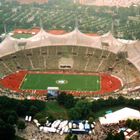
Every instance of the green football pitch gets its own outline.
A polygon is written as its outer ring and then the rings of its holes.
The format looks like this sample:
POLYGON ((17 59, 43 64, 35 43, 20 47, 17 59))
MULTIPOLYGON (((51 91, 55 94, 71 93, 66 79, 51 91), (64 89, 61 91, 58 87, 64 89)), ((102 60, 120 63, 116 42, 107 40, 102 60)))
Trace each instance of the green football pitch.
POLYGON ((20 89, 25 90, 47 90, 48 87, 59 87, 60 90, 79 91, 99 91, 100 89, 100 76, 96 75, 75 75, 69 74, 71 75, 59 74, 27 74, 24 79, 21 85, 20 89))

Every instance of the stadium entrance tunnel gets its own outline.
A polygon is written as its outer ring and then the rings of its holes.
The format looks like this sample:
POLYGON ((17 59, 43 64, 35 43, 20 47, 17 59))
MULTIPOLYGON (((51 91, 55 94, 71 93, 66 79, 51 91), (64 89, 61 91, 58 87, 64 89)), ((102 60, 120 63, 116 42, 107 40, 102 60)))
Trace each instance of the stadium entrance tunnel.
POLYGON ((75 96, 89 96, 97 94, 103 94, 115 92, 121 89, 122 85, 122 80, 117 77, 103 73, 93 73, 73 72, 66 72, 61 71, 57 72, 53 71, 49 72, 45 72, 25 71, 17 71, 17 72, 6 76, 0 79, 0 84, 2 88, 7 89, 8 89, 13 92, 22 93, 29 93, 41 95, 45 95, 47 92, 47 86, 58 87, 59 87, 60 91, 66 91, 66 93, 71 94, 75 96), (34 78, 36 78, 37 82, 33 82, 34 78), (64 78, 59 80, 57 79, 61 77, 63 77, 64 78), (43 80, 45 76, 47 79, 43 80), (40 78, 44 77, 43 78, 43 79, 40 78), (75 80, 78 79, 78 81, 75 80), (34 84, 37 83, 37 85, 34 84))

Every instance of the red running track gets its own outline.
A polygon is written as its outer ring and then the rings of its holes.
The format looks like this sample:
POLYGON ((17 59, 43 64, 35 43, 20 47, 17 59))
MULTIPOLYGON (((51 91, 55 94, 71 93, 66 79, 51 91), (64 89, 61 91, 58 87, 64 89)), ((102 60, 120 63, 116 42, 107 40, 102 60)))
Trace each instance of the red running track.
MULTIPOLYGON (((15 92, 19 92, 20 94, 20 92, 24 93, 24 92, 37 94, 41 95, 46 94, 47 91, 45 90, 20 90, 20 87, 24 78, 27 75, 25 74, 32 73, 38 73, 51 74, 55 73, 56 75, 56 73, 60 74, 58 73, 69 74, 74 74, 91 75, 98 75, 94 73, 84 73, 68 72, 38 72, 24 71, 20 71, 15 73, 14 73, 2 78, 1 80, 0 78, 0 83, 3 87, 15 92)), ((74 91, 76 92, 70 91, 67 93, 72 94, 74 95, 77 96, 87 95, 88 96, 97 94, 101 94, 110 93, 118 90, 122 87, 122 83, 121 83, 120 79, 119 79, 116 77, 106 74, 102 73, 101 75, 100 73, 101 79, 101 87, 100 91, 96 92, 86 92, 74 91)))

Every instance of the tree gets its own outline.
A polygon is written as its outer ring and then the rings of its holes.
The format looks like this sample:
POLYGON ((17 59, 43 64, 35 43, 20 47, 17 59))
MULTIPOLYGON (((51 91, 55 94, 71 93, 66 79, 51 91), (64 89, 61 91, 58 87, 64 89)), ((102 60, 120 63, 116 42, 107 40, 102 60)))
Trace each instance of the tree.
POLYGON ((138 130, 139 124, 139 122, 135 119, 131 121, 130 128, 134 130, 138 130))
POLYGON ((50 122, 52 122, 56 119, 52 116, 54 115, 48 114, 48 121, 50 122))
POLYGON ((66 134, 65 140, 78 140, 78 139, 77 135, 72 135, 70 132, 67 136, 66 134))
POLYGON ((46 114, 44 112, 44 114, 41 112, 38 113, 33 117, 38 120, 44 118, 46 118, 46 114))
POLYGON ((18 117, 18 115, 22 117, 23 116, 27 115, 28 111, 29 113, 34 115, 40 111, 42 111, 46 106, 45 102, 36 100, 35 101, 25 100, 21 101, 13 99, 3 96, 1 97, 0 98, 0 109, 1 107, 0 114, 1 118, 5 121, 7 121, 9 115, 12 115, 16 117, 17 119, 18 117), (5 110, 2 110, 3 109, 5 110))
POLYGON ((16 119, 13 115, 10 115, 8 118, 7 122, 12 125, 16 124, 17 120, 16 119))
POLYGON ((19 120, 17 124, 17 128, 20 130, 24 130, 26 127, 25 122, 23 120, 19 120))
POLYGON ((37 121, 42 125, 44 125, 46 122, 46 118, 42 118, 37 121))
POLYGON ((65 92, 63 92, 59 94, 57 98, 57 102, 61 105, 62 105, 67 108, 72 108, 75 104, 75 100, 73 95, 64 93, 65 92))
POLYGON ((59 94, 57 98, 57 102, 61 105, 64 105, 66 98, 66 94, 63 92, 59 94))
POLYGON ((64 102, 64 106, 67 108, 72 108, 73 107, 75 103, 74 96, 70 94, 69 93, 66 97, 66 101, 64 102))
POLYGON ((71 140, 71 138, 72 134, 68 134, 67 136, 66 134, 65 140, 71 140))
POLYGON ((86 100, 80 100, 76 103, 75 108, 77 108, 78 111, 79 109, 80 117, 79 119, 87 119, 88 118, 90 113, 91 113, 91 103, 86 100))
POLYGON ((69 110, 69 117, 72 119, 88 119, 90 114, 92 114, 91 109, 91 103, 86 100, 80 100, 78 101, 77 101, 76 105, 72 108, 69 110))
POLYGON ((74 107, 75 108, 71 108, 68 113, 69 114, 69 118, 73 120, 77 120, 77 119, 81 118, 81 114, 79 110, 78 109, 74 107))
POLYGON ((113 140, 121 140, 120 135, 118 132, 117 135, 116 133, 113 137, 113 140))
POLYGON ((112 132, 109 132, 105 140, 114 140, 114 135, 113 137, 112 132))
POLYGON ((13 140, 14 140, 15 136, 15 130, 13 126, 9 124, 7 124, 2 120, 0 118, 0 139, 3 140, 10 140, 8 139, 13 140))
POLYGON ((92 124, 94 120, 94 118, 93 117, 89 117, 88 121, 90 125, 91 124, 92 124))
POLYGON ((121 132, 114 135, 113 136, 112 132, 109 132, 106 139, 104 140, 125 140, 125 137, 123 131, 119 131, 121 132))
POLYGON ((122 96, 119 96, 117 100, 119 105, 124 105, 126 103, 126 99, 122 96))
POLYGON ((77 135, 73 135, 71 138, 71 140, 78 140, 78 139, 77 135))
POLYGON ((120 131, 120 140, 125 140, 125 136, 123 131, 120 131))
POLYGON ((32 105, 29 110, 29 113, 32 117, 33 116, 37 113, 38 113, 38 108, 36 106, 32 105))
POLYGON ((130 126, 132 121, 129 119, 126 120, 126 124, 129 128, 130 126))
POLYGON ((93 101, 92 104, 92 111, 95 112, 96 112, 101 109, 101 105, 97 102, 99 101, 93 101))
POLYGON ((2 112, 1 117, 5 122, 8 122, 9 116, 13 116, 13 121, 16 123, 18 119, 18 116, 16 112, 15 111, 6 109, 5 112, 2 112))
POLYGON ((25 116, 28 110, 28 106, 24 105, 21 101, 17 107, 17 112, 19 116, 25 116))

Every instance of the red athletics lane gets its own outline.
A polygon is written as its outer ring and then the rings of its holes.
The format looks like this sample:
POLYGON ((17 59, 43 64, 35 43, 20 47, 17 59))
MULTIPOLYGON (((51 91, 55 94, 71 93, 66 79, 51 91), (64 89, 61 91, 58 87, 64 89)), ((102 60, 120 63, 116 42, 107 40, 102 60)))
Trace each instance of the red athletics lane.
MULTIPOLYGON (((29 73, 36 73, 53 74, 72 74, 89 75, 97 75, 97 73, 89 73, 73 72, 53 72, 40 72, 24 71, 19 71, 15 73, 14 73, 0 79, 0 84, 5 88, 15 92, 20 92, 24 93, 24 92, 28 93, 32 93, 41 95, 46 94, 47 91, 45 90, 20 90, 20 87, 25 76, 29 73)), ((96 92, 87 92, 71 91, 67 91, 67 93, 72 94, 76 96, 80 96, 85 95, 89 96, 91 95, 100 94, 111 93, 111 92, 119 90, 122 86, 121 80, 116 77, 106 74, 102 74, 104 73, 100 74, 101 78, 101 87, 100 91, 96 92)))

